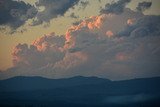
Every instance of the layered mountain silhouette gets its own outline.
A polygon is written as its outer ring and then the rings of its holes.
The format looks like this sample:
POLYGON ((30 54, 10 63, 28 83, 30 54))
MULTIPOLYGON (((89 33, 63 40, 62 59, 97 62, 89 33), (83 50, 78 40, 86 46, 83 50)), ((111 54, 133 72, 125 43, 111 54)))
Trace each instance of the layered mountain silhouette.
POLYGON ((86 77, 78 76, 70 78, 58 79, 50 79, 39 77, 26 77, 20 76, 22 77, 16 77, 4 80, 0 80, 0 107, 56 107, 160 107, 160 77, 149 78, 133 79, 131 80, 113 81, 96 77, 86 77))

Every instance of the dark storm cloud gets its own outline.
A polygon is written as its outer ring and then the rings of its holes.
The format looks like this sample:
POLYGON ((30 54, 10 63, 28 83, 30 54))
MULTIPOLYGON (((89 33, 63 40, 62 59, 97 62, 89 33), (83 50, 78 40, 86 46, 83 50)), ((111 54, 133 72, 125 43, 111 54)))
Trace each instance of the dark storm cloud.
POLYGON ((44 22, 49 22, 51 19, 56 18, 59 16, 63 16, 66 12, 67 11, 79 2, 79 0, 38 0, 40 1, 36 2, 36 6, 38 7, 42 7, 40 6, 44 7, 44 10, 43 11, 38 13, 37 16, 37 21, 33 22, 36 24, 34 25, 40 24, 44 22))
POLYGON ((160 16, 144 16, 138 20, 137 19, 137 23, 136 21, 135 24, 127 26, 125 30, 120 33, 119 35, 124 36, 138 37, 151 36, 160 36, 159 33, 160 35, 160 16))
POLYGON ((132 0, 119 0, 119 1, 111 3, 108 3, 104 6, 106 7, 99 12, 103 14, 104 13, 108 13, 121 14, 123 11, 127 3, 128 3, 132 0))
POLYGON ((148 2, 144 1, 145 2, 140 2, 136 8, 138 11, 145 11, 145 10, 150 8, 152 4, 152 2, 148 2))
POLYGON ((14 30, 23 25, 24 25, 27 20, 30 19, 34 18, 33 21, 34 22, 30 25, 38 25, 44 23, 42 22, 46 22, 48 23, 51 19, 56 18, 59 16, 63 16, 66 12, 67 11, 79 2, 79 0, 40 0, 35 3, 37 7, 37 8, 29 4, 27 4, 23 1, 5 0, 0 0, 0 26, 8 26, 14 30), (44 10, 40 11, 38 11, 38 8, 43 8, 44 6, 44 10))
POLYGON ((5 0, 0 0, 0 25, 7 25, 14 29, 15 29, 23 25, 27 20, 32 18, 36 15, 37 11, 35 7, 22 1, 21 1, 5 0))

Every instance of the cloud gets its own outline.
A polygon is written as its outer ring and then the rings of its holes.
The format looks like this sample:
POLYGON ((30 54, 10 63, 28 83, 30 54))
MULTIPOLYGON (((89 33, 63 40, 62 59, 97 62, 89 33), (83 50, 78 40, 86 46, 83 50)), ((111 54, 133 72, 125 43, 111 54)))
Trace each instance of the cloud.
POLYGON ((125 30, 120 32, 119 35, 122 36, 126 36, 137 37, 152 36, 159 36, 160 32, 160 27, 159 29, 160 23, 159 25, 160 20, 160 16, 148 15, 150 16, 144 16, 140 18, 136 21, 134 21, 136 22, 132 24, 128 26, 127 26, 125 30))
POLYGON ((80 1, 80 8, 78 9, 83 9, 83 10, 89 5, 89 1, 80 1))
POLYGON ((43 36, 44 37, 39 38, 36 40, 29 46, 26 44, 18 44, 14 49, 12 53, 13 57, 13 62, 14 66, 29 66, 31 68, 36 68, 46 66, 48 64, 53 64, 57 62, 58 60, 62 59, 64 55, 63 52, 62 47, 64 44, 64 39, 63 37, 55 36, 54 33, 51 33, 51 34, 43 36))
POLYGON ((5 0, 1 0, 0 3, 0 10, 1 8, 0 15, 0 26, 8 26, 12 29, 10 30, 15 30, 23 25, 30 19, 34 20, 33 21, 31 25, 33 26, 41 24, 44 22, 48 22, 47 23, 54 18, 57 18, 58 16, 62 16, 71 8, 79 2, 79 0, 39 0, 35 3, 36 7, 35 7, 30 4, 28 4, 23 1, 5 0))
POLYGON ((81 20, 77 21, 76 21, 72 23, 73 27, 75 25, 78 25, 83 21, 81 20))
POLYGON ((152 2, 148 2, 144 1, 142 2, 140 2, 136 8, 137 10, 142 12, 145 11, 145 10, 150 8, 152 4, 152 2))
POLYGON ((24 25, 24 24, 27 20, 32 18, 36 15, 37 11, 35 7, 29 4, 24 3, 26 2, 21 1, 5 0, 1 0, 0 3, 0 25, 3 26, 9 26, 13 29, 15 29, 23 25, 24 25))
POLYGON ((44 7, 44 10, 40 12, 38 12, 36 18, 37 16, 37 19, 34 23, 33 21, 33 25, 37 25, 42 23, 45 22, 49 22, 51 19, 56 18, 59 16, 63 16, 67 11, 79 2, 79 0, 40 0, 35 3, 37 7, 44 7))
POLYGON ((87 59, 87 55, 86 55, 82 52, 75 52, 73 53, 66 53, 65 58, 64 56, 63 60, 60 61, 55 64, 54 67, 55 69, 59 68, 57 69, 68 70, 78 68, 76 67, 82 64, 84 64, 84 63, 87 59))
POLYGON ((98 28, 100 28, 101 25, 105 16, 101 15, 102 16, 93 16, 83 21, 78 25, 74 25, 70 27, 67 31, 65 36, 66 40, 66 43, 64 47, 67 49, 71 49, 71 50, 75 48, 79 48, 80 49, 86 47, 86 45, 90 45, 91 41, 93 42, 93 43, 97 41, 96 39, 98 38, 98 35, 95 34, 94 30, 98 28))
MULTIPOLYGON (((65 63, 65 59, 61 61, 61 64, 58 64, 61 69, 64 68, 63 70, 59 71, 62 77, 66 74, 67 76, 76 75, 93 75, 113 79, 127 79, 137 77, 146 77, 155 75, 159 75, 158 71, 160 68, 158 67, 160 58, 158 57, 159 51, 153 54, 154 50, 159 50, 158 46, 160 45, 158 41, 159 41, 160 37, 154 35, 157 31, 155 30, 150 32, 150 37, 143 34, 145 37, 138 35, 140 33, 135 32, 136 37, 133 39, 130 33, 127 37, 124 35, 119 35, 121 31, 126 30, 131 26, 137 26, 134 28, 145 27, 149 24, 154 25, 156 30, 159 25, 158 20, 157 16, 150 16, 153 18, 148 19, 149 16, 146 16, 141 13, 132 11, 127 9, 125 9, 123 13, 118 15, 102 15, 94 17, 91 17, 83 21, 78 25, 73 26, 67 30, 66 35, 66 40, 65 49, 73 54, 79 52, 86 58, 84 61, 77 63, 76 67, 68 67, 71 69, 67 70, 65 69, 67 64, 65 63), (106 35, 106 32, 112 33, 115 36, 111 37, 106 35), (134 23, 128 25, 129 18, 134 23), (61 71, 66 71, 66 72, 61 73, 61 71), (150 44, 150 46, 147 45, 150 44)), ((68 65, 71 65, 68 63, 74 60, 73 59, 67 59, 68 65)))
POLYGON ((78 24, 74 25, 67 29, 66 34, 61 36, 57 36, 53 33, 44 36, 36 40, 29 46, 26 44, 21 44, 17 45, 13 51, 13 58, 14 66, 6 71, 11 73, 0 75, 0 78, 4 78, 8 76, 23 75, 36 75, 48 77, 53 78, 57 78, 73 76, 77 75, 90 76, 97 76, 107 78, 114 80, 135 78, 140 77, 144 77, 159 76, 160 64, 160 47, 159 49, 160 43, 160 26, 159 22, 160 16, 144 15, 143 13, 130 10, 125 8, 121 14, 103 14, 96 16, 92 16, 82 21, 78 24))
POLYGON ((114 35, 112 31, 108 30, 106 33, 106 34, 109 38, 113 36, 114 35))
POLYGON ((77 18, 80 16, 76 16, 75 13, 71 13, 70 16, 72 18, 78 19, 77 18))
POLYGON ((127 20, 127 24, 129 25, 133 25, 135 21, 135 19, 131 18, 127 20))
POLYGON ((99 12, 102 14, 106 13, 105 14, 113 13, 116 14, 121 14, 125 8, 126 4, 130 2, 132 0, 120 0, 116 2, 112 2, 111 4, 109 3, 106 4, 104 9, 103 9, 99 12))

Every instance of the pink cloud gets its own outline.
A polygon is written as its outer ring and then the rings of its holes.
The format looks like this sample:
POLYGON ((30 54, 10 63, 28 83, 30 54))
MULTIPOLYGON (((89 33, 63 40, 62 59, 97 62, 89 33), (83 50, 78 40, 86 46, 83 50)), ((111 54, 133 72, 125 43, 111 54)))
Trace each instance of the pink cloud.
POLYGON ((113 34, 114 35, 112 31, 108 30, 106 33, 107 37, 111 38, 112 36, 113 38, 113 34))

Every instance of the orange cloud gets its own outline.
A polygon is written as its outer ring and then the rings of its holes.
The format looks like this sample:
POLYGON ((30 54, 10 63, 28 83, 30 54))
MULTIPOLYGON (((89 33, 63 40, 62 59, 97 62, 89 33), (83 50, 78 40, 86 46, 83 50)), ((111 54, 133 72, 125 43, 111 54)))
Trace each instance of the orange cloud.
POLYGON ((87 23, 89 29, 100 28, 101 24, 102 25, 104 17, 103 15, 99 16, 95 16, 89 17, 93 20, 89 22, 88 21, 88 25, 87 23))
POLYGON ((31 45, 23 44, 19 44, 16 46, 15 47, 12 53, 13 59, 13 64, 16 66, 28 65, 31 66, 30 68, 42 67, 43 66, 51 63, 52 64, 56 63, 58 60, 62 59, 64 55, 63 48, 64 44, 64 40, 65 40, 63 36, 57 36, 53 33, 47 35, 45 35, 35 40, 31 45))
POLYGON ((113 33, 111 30, 108 30, 106 33, 107 37, 110 37, 108 38, 113 37, 114 34, 113 33))
POLYGON ((36 47, 38 51, 46 51, 48 49, 53 49, 53 48, 60 51, 61 49, 62 46, 63 48, 64 42, 65 41, 63 37, 64 36, 56 36, 54 32, 49 34, 48 34, 41 37, 35 40, 32 44, 32 45, 36 47))
POLYGON ((66 31, 65 37, 66 41, 65 43, 66 43, 64 47, 65 49, 68 48, 69 48, 73 47, 76 43, 75 42, 75 37, 76 39, 75 35, 80 34, 80 32, 89 32, 87 33, 91 32, 95 32, 92 30, 97 29, 101 30, 100 29, 100 28, 102 25, 105 19, 105 15, 101 15, 99 16, 91 16, 90 18, 83 20, 80 24, 72 26, 66 31))
POLYGON ((127 20, 127 24, 129 25, 133 25, 135 20, 135 19, 130 18, 130 19, 127 20))

